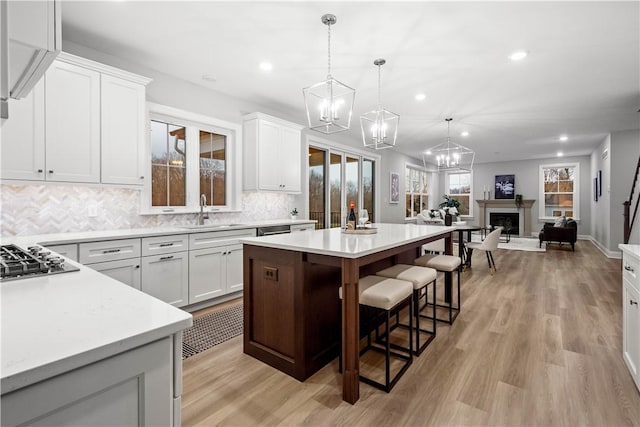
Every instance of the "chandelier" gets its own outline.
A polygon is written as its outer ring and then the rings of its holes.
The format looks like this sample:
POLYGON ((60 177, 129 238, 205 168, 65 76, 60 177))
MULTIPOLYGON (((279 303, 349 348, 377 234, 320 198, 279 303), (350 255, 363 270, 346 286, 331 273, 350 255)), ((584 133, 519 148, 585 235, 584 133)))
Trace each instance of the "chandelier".
POLYGON ((378 68, 378 101, 376 109, 366 113, 360 117, 362 135, 364 146, 369 148, 380 149, 389 148, 395 146, 399 121, 399 116, 383 108, 381 102, 381 66, 387 62, 383 59, 376 59, 374 63, 378 68))
POLYGON ((469 148, 450 141, 450 123, 454 118, 446 118, 447 126, 447 138, 446 142, 432 147, 423 153, 423 161, 426 167, 428 162, 437 164, 438 170, 465 171, 471 171, 472 169, 475 156, 475 152, 469 148))
POLYGON ((326 80, 320 82, 303 89, 305 105, 309 128, 326 134, 330 134, 347 130, 350 128, 352 112, 355 95, 355 89, 348 86, 335 79, 331 74, 331 25, 335 24, 337 20, 336 16, 331 14, 324 14, 321 19, 324 24, 328 26, 328 72, 326 80))

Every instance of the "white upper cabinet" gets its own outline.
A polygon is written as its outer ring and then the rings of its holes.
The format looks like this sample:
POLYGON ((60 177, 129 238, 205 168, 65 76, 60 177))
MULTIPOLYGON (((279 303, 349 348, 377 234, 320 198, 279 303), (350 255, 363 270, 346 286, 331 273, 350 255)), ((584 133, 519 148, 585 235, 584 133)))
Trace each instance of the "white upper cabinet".
POLYGON ((142 185, 144 167, 145 113, 145 89, 144 85, 108 75, 102 75, 101 82, 101 117, 102 121, 101 148, 102 167, 101 172, 101 183, 142 185))
POLYGON ((31 93, 21 100, 10 100, 11 116, 2 126, 2 179, 130 185, 143 185, 145 142, 145 87, 149 79, 62 52, 31 93))
POLYGON ((14 1, 7 2, 9 49, 9 82, 10 94, 12 98, 19 99, 26 97, 40 80, 60 51, 62 38, 61 33, 61 24, 60 1, 51 0, 47 1, 14 1))
POLYGON ((2 179, 33 180, 45 180, 45 131, 44 78, 35 87, 30 94, 20 100, 9 100, 9 107, 11 111, 11 118, 5 122, 1 129, 2 136, 1 153, 1 167, 0 172, 2 179))
POLYGON ((244 184, 245 190, 255 190, 274 191, 290 193, 301 193, 302 164, 301 159, 301 132, 302 126, 260 113, 254 113, 244 117, 244 184))
POLYGON ((66 62, 55 61, 46 74, 45 104, 46 118, 45 122, 46 146, 46 179, 54 181, 98 183, 100 179, 100 73, 66 62))

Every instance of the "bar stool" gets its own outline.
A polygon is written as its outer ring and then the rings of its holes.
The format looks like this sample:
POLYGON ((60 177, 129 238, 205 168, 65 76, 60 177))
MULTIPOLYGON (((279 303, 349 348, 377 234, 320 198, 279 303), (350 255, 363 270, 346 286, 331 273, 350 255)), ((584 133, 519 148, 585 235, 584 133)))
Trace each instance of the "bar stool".
MULTIPOLYGON (((435 319, 452 325, 460 310, 460 280, 461 260, 459 256, 445 255, 440 255, 426 254, 414 260, 415 265, 432 268, 440 272, 452 272, 457 271, 457 306, 453 306, 453 295, 451 295, 451 300, 448 305, 443 305, 437 304, 437 307, 445 308, 449 309, 449 320, 437 318, 435 319)), ((434 300, 434 304, 436 304, 435 299, 434 300)))
MULTIPOLYGON (((386 277, 407 281, 413 283, 413 302, 414 304, 413 313, 415 317, 415 333, 416 347, 415 353, 418 357, 422 352, 436 336, 436 285, 437 271, 433 268, 402 264, 397 264, 393 266, 377 272, 376 275, 386 277), (427 286, 433 283, 433 312, 432 316, 427 316, 420 313, 420 308, 419 301, 424 295, 425 301, 425 307, 428 303, 428 291, 427 286), (421 329, 420 322, 421 317, 433 320, 431 330, 421 329), (421 346, 420 342, 420 331, 430 335, 421 346)), ((405 324, 397 323, 400 327, 409 327, 405 324)))
MULTIPOLYGON (((361 381, 384 391, 389 392, 412 363, 413 359, 413 347, 411 330, 412 326, 413 286, 411 282, 371 275, 359 279, 359 303, 367 308, 367 315, 370 308, 384 311, 386 315, 385 322, 384 349, 372 345, 371 338, 372 327, 367 328, 367 346, 360 351, 361 356, 369 350, 385 353, 385 384, 381 383, 361 375, 359 376, 361 381), (390 318, 392 313, 408 302, 410 309, 410 327, 408 335, 409 345, 406 355, 391 351, 390 334, 390 318), (391 355, 405 361, 401 368, 394 377, 390 379, 390 365, 391 355)), ((340 287, 339 296, 342 300, 342 288, 340 287)), ((340 371, 342 366, 341 353, 340 349, 340 371)), ((373 324, 376 329, 378 329, 378 324, 373 324)))

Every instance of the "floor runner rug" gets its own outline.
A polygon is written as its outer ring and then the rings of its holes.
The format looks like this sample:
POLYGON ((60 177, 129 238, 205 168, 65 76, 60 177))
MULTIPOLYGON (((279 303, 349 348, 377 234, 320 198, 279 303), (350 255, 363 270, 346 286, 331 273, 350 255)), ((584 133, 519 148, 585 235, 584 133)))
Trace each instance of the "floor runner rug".
POLYGON ((200 317, 194 319, 192 327, 183 331, 183 348, 182 346, 183 359, 187 358, 211 348, 216 345, 235 337, 243 333, 243 304, 238 304, 210 314, 200 317))

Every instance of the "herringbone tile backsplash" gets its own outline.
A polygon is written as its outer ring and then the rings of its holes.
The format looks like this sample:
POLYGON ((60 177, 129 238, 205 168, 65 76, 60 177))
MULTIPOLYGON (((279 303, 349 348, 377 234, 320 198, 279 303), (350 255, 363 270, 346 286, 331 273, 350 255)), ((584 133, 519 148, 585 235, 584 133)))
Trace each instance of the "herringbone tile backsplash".
MULTIPOLYGON (((0 185, 1 236, 26 235, 86 231, 168 226, 195 224, 197 214, 155 215, 139 215, 141 191, 132 189, 58 185, 0 185), (97 217, 88 217, 88 209, 90 205, 97 205, 97 217)), ((287 218, 295 196, 273 193, 244 192, 242 198, 242 213, 210 213, 208 222, 213 223, 241 222, 287 218)))

